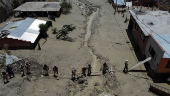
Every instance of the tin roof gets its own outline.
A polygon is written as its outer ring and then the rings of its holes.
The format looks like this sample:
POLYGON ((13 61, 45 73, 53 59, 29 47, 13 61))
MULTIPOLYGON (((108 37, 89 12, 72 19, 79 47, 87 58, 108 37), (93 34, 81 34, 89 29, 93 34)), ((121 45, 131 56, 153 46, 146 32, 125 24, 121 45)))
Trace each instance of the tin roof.
POLYGON ((125 4, 124 0, 113 0, 114 3, 120 5, 125 5, 125 4))
POLYGON ((30 11, 59 11, 61 7, 60 4, 60 2, 27 2, 25 3, 13 10, 14 11, 27 11, 25 12, 30 11))
POLYGON ((8 38, 12 38, 22 40, 31 41, 29 42, 34 43, 38 36, 40 32, 39 33, 39 29, 38 25, 43 23, 44 25, 46 22, 47 21, 35 19, 31 18, 27 18, 24 20, 10 23, 0 31, 7 30, 8 30, 10 34, 6 37, 8 38), (17 26, 16 28, 8 29, 15 26, 17 26))
POLYGON ((159 44, 162 48, 165 51, 163 55, 162 58, 170 58, 170 44, 168 44, 168 42, 166 42, 166 41, 169 41, 170 42, 170 35, 160 35, 158 36, 158 35, 152 35, 152 36, 159 44), (160 37, 161 36, 161 37, 160 37), (163 39, 162 39, 163 38, 163 39), (166 41, 165 40, 166 40, 166 41))
POLYGON ((166 34, 170 34, 170 13, 167 11, 139 11, 135 9, 133 10, 129 10, 130 13, 138 24, 141 29, 145 35, 146 36, 150 36, 148 35, 153 34, 155 33, 161 35, 166 34))

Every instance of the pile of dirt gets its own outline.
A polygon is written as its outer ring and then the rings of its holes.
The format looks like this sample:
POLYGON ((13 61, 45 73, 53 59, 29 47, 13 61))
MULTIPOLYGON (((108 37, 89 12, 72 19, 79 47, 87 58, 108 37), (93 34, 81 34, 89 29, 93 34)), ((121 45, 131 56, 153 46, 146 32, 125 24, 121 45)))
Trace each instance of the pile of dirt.
POLYGON ((83 13, 82 14, 86 16, 90 16, 93 12, 97 11, 97 8, 101 7, 94 4, 89 2, 90 1, 84 0, 74 0, 75 4, 79 6, 83 11, 82 10, 83 13))
POLYGON ((170 7, 170 0, 155 0, 155 1, 163 6, 167 6, 170 7))

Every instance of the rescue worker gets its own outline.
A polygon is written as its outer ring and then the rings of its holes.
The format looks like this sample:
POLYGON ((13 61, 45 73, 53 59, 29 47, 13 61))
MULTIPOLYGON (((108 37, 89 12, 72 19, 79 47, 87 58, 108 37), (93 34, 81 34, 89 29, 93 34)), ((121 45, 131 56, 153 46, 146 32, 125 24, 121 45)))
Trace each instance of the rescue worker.
POLYGON ((75 78, 76 70, 73 66, 72 73, 72 78, 75 78))
POLYGON ((21 73, 21 77, 25 76, 24 67, 25 66, 21 63, 20 67, 21 73))
POLYGON ((25 65, 25 67, 28 75, 29 73, 30 75, 30 65, 31 67, 30 62, 29 64, 26 60, 25 65))
POLYGON ((105 74, 108 69, 108 64, 107 66, 106 61, 103 65, 103 69, 102 73, 105 74))
POLYGON ((124 73, 127 73, 128 71, 128 60, 125 61, 124 73))
POLYGON ((56 72, 58 75, 58 67, 54 66, 53 68, 54 74, 54 78, 56 75, 55 76, 56 72))
POLYGON ((86 76, 86 69, 88 68, 84 67, 83 66, 82 71, 83 76, 87 77, 86 76))
POLYGON ((44 74, 42 75, 48 76, 48 72, 49 68, 46 64, 44 64, 42 73, 44 74))
POLYGON ((1 72, 1 74, 3 78, 4 83, 5 85, 8 81, 9 83, 7 74, 5 70, 6 69, 2 69, 1 72))
POLYGON ((91 66, 92 65, 88 64, 88 76, 92 75, 91 74, 91 66))
POLYGON ((11 66, 7 65, 6 71, 7 71, 10 78, 11 78, 11 76, 12 74, 14 78, 15 77, 11 66))

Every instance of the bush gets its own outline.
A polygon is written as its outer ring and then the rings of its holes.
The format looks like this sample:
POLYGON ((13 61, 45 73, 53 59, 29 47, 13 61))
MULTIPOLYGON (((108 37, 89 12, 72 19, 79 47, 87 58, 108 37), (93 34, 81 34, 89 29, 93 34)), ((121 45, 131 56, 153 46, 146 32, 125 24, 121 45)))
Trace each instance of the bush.
POLYGON ((76 30, 76 26, 74 26, 71 24, 69 25, 64 25, 61 30, 58 31, 56 37, 56 39, 64 38, 68 36, 66 35, 70 32, 68 31, 73 31, 75 28, 76 30))
POLYGON ((52 30, 54 35, 55 33, 56 35, 57 28, 53 27, 52 30))

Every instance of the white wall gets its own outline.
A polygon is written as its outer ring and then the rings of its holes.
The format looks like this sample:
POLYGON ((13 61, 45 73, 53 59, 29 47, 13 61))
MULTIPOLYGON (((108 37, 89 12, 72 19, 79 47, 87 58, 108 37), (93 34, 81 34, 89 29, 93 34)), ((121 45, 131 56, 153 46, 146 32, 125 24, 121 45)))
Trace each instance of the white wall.
POLYGON ((150 36, 147 43, 145 51, 145 55, 147 59, 147 57, 152 57, 152 59, 153 60, 149 61, 150 66, 154 69, 155 73, 157 69, 157 68, 162 57, 164 53, 163 51, 155 41, 152 36, 150 36), (154 59, 151 55, 149 51, 150 46, 152 46, 152 47, 155 51, 157 55, 156 59, 154 61, 154 59))

